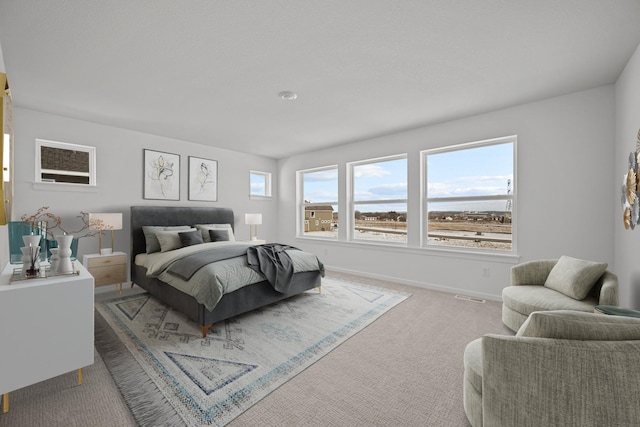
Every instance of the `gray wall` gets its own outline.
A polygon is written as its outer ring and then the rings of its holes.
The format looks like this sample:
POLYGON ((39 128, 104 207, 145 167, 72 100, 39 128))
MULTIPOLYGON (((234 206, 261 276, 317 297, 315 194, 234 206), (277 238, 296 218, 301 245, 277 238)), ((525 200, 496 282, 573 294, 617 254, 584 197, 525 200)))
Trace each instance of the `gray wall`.
MULTIPOLYGON (((15 108, 15 180, 14 219, 19 219, 23 213, 33 214, 40 206, 50 206, 50 210, 63 218, 63 222, 71 227, 79 224, 75 217, 81 212, 123 212, 125 229, 115 232, 115 249, 129 253, 130 248, 129 229, 129 211, 131 205, 153 205, 168 206, 175 205, 231 207, 235 210, 236 236, 240 239, 249 239, 249 227, 244 224, 244 212, 262 212, 264 225, 258 227, 259 237, 271 240, 276 240, 277 206, 277 163, 273 159, 214 148, 183 141, 121 129, 20 108, 15 108), (92 146, 97 149, 97 191, 59 191, 34 189, 35 163, 35 138, 92 146), (180 155, 180 201, 144 200, 142 182, 143 148, 164 151, 180 155), (197 156, 218 161, 218 202, 196 202, 187 200, 188 156, 197 156), (272 200, 249 200, 249 173, 250 169, 273 173, 274 192, 272 200)), ((80 239, 79 254, 96 253, 98 248, 97 238, 80 239)), ((102 245, 108 246, 110 239, 102 245)))
POLYGON ((626 66, 616 85, 616 97, 615 110, 616 114, 615 135, 615 161, 614 182, 612 196, 605 202, 615 206, 615 271, 619 278, 621 290, 621 305, 640 310, 640 226, 633 230, 624 230, 620 197, 623 177, 627 170, 629 154, 635 151, 640 124, 640 46, 626 66))
MULTIPOLYGON (((613 266, 614 222, 618 214, 611 202, 613 182, 614 86, 610 85, 590 90, 432 126, 407 131, 280 160, 279 235, 281 239, 318 254, 327 266, 340 270, 361 273, 376 277, 396 278, 408 284, 442 289, 495 299, 499 299, 502 288, 509 283, 509 270, 514 263, 542 258, 555 258, 564 254, 576 257, 607 262, 613 266), (339 184, 344 189, 346 185, 344 171, 346 162, 408 152, 409 176, 409 226, 415 230, 420 213, 419 196, 420 189, 419 152, 425 149, 504 136, 518 134, 517 187, 517 221, 518 257, 503 257, 484 255, 450 255, 418 248, 418 232, 409 237, 411 247, 402 249, 373 245, 296 239, 295 220, 296 204, 296 170, 338 164, 340 173, 339 184), (482 277, 482 269, 489 267, 490 277, 482 277)), ((345 212, 345 201, 341 199, 340 212, 345 212)))

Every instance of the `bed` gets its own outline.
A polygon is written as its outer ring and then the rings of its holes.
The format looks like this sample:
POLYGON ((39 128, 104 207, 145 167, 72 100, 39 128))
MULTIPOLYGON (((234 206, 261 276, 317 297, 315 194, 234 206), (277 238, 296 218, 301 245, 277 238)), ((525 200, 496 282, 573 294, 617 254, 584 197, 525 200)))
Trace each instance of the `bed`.
MULTIPOLYGON (((149 230, 154 227, 171 228, 181 226, 207 225, 220 224, 221 229, 227 227, 234 230, 234 214, 232 209, 215 207, 176 207, 132 206, 131 211, 131 275, 132 285, 136 284, 158 299, 185 315, 201 327, 203 339, 213 324, 301 293, 314 288, 320 290, 321 278, 324 274, 321 262, 317 259, 317 268, 304 271, 295 271, 285 292, 279 292, 261 275, 257 280, 251 272, 238 265, 240 258, 233 259, 241 276, 252 276, 251 280, 246 279, 247 283, 229 291, 220 291, 221 296, 212 308, 210 300, 203 301, 200 294, 194 295, 179 278, 175 278, 173 274, 159 273, 160 267, 151 262, 154 257, 163 258, 166 252, 149 254, 147 243, 149 239, 149 230)), ((170 251, 177 254, 182 251, 195 252, 205 248, 211 249, 217 243, 205 243, 170 251)), ((311 255, 302 251, 286 251, 297 256, 311 255)), ((204 267, 197 272, 201 279, 208 274, 204 267)), ((207 279, 218 284, 218 275, 211 274, 207 279)), ((221 242, 237 248, 241 243, 221 242)), ((158 233, 159 237, 170 233, 158 233)), ((252 246, 246 241, 245 245, 252 246)))

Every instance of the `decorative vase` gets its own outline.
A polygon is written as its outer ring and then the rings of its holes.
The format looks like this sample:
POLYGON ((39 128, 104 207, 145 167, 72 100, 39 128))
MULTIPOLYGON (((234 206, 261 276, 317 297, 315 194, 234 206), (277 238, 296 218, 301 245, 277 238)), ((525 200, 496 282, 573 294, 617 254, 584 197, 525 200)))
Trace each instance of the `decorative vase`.
POLYGON ((21 247, 22 257, 22 277, 35 277, 39 275, 39 271, 40 267, 39 263, 40 247, 38 246, 29 246, 25 247, 21 247))
POLYGON ((59 262, 59 253, 58 255, 59 248, 55 247, 57 248, 50 248, 49 250, 51 254, 50 259, 50 269, 51 273, 56 273, 57 271, 58 266, 59 262))
MULTIPOLYGON (((58 248, 58 242, 53 239, 47 239, 46 243, 47 251, 47 259, 50 260, 52 255, 51 250, 53 248, 58 248)), ((72 252, 71 256, 71 260, 74 261, 77 259, 78 244, 79 242, 78 238, 74 237, 70 247, 72 252)))
MULTIPOLYGON (((23 221, 12 221, 8 223, 9 246, 10 252, 10 258, 9 260, 11 264, 18 264, 22 263, 22 252, 21 247, 25 246, 23 236, 35 235, 46 236, 47 230, 47 224, 45 221, 41 221, 32 223, 27 223, 23 221)), ((46 239, 40 239, 40 261, 44 261, 46 258, 46 239)))
POLYGON ((60 236, 54 236, 58 244, 58 254, 59 258, 57 266, 56 272, 61 273, 69 273, 73 271, 73 266, 71 260, 71 256, 72 252, 70 247, 73 239, 73 235, 64 235, 60 236))

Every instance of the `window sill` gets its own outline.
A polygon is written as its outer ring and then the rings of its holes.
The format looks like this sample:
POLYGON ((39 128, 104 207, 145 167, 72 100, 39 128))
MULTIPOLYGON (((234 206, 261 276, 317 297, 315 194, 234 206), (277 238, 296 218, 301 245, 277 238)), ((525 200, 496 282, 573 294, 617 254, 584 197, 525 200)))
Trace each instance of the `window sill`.
POLYGON ((484 260, 492 262, 501 262, 509 264, 517 264, 520 260, 520 256, 512 253, 482 252, 466 250, 447 249, 426 247, 415 247, 403 245, 381 243, 369 241, 342 241, 337 239, 297 236, 296 239, 305 242, 321 244, 326 244, 357 249, 383 250, 388 252, 392 252, 451 258, 456 258, 472 260, 484 260))
POLYGON ((38 191, 55 191, 78 192, 98 192, 98 187, 94 185, 78 184, 59 183, 55 183, 33 182, 32 184, 33 190, 38 191))

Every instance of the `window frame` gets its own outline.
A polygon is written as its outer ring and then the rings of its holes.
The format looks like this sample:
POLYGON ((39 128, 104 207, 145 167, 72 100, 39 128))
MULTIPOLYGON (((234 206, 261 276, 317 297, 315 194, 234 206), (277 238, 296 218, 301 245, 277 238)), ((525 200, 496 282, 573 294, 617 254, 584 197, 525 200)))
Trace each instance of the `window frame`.
POLYGON ((516 255, 517 251, 517 173, 517 134, 501 137, 430 149, 420 151, 421 173, 421 213, 420 246, 425 249, 439 251, 462 252, 469 252, 481 254, 516 255), (510 183, 510 192, 503 194, 484 196, 444 197, 428 197, 428 190, 429 184, 427 180, 428 174, 428 156, 430 155, 496 145, 511 143, 513 147, 512 152, 512 158, 513 176, 510 183), (441 202, 506 201, 510 200, 511 218, 511 250, 473 247, 467 247, 428 244, 428 229, 429 225, 428 208, 429 203, 441 202))
MULTIPOLYGON (((305 202, 304 177, 308 173, 314 173, 331 170, 335 170, 337 178, 339 173, 338 165, 329 165, 320 167, 301 170, 296 171, 297 198, 296 231, 296 237, 306 239, 315 239, 335 241, 339 241, 339 233, 336 233, 335 236, 315 236, 305 235, 305 225, 308 221, 305 214, 308 207, 319 206, 325 206, 329 205, 334 206, 338 206, 338 200, 319 202, 305 202)), ((336 191, 338 196, 340 191, 338 178, 336 181, 336 191)), ((315 219, 315 211, 312 212, 315 219)))
POLYGON ((346 163, 348 188, 347 195, 347 214, 346 219, 347 241, 361 244, 378 244, 403 247, 408 247, 409 237, 408 233, 409 215, 409 184, 408 180, 409 174, 409 158, 408 153, 398 154, 350 162, 346 163), (380 163, 388 161, 400 160, 404 159, 406 163, 406 174, 405 181, 407 184, 407 193, 405 199, 387 199, 365 200, 355 200, 355 177, 354 168, 360 166, 370 164, 380 163), (380 239, 358 239, 355 230, 355 210, 356 205, 379 204, 393 204, 396 203, 404 203, 406 206, 406 221, 407 230, 405 242, 399 242, 387 241, 380 239))
POLYGON ((35 184, 44 184, 54 186, 72 186, 80 188, 85 187, 96 187, 96 147, 68 143, 39 139, 35 139, 35 184), (89 173, 83 173, 70 171, 42 169, 41 154, 42 147, 66 150, 78 151, 87 153, 89 157, 88 161, 89 173), (47 180, 43 180, 42 174, 51 171, 56 172, 61 175, 80 176, 87 176, 89 180, 88 184, 64 182, 54 182, 47 180))
POLYGON ((249 189, 250 190, 249 195, 250 199, 270 199, 272 196, 272 175, 270 172, 266 172, 254 170, 250 170, 249 189), (264 177, 265 186, 264 187, 264 194, 254 194, 252 186, 252 176, 254 175, 264 177))

